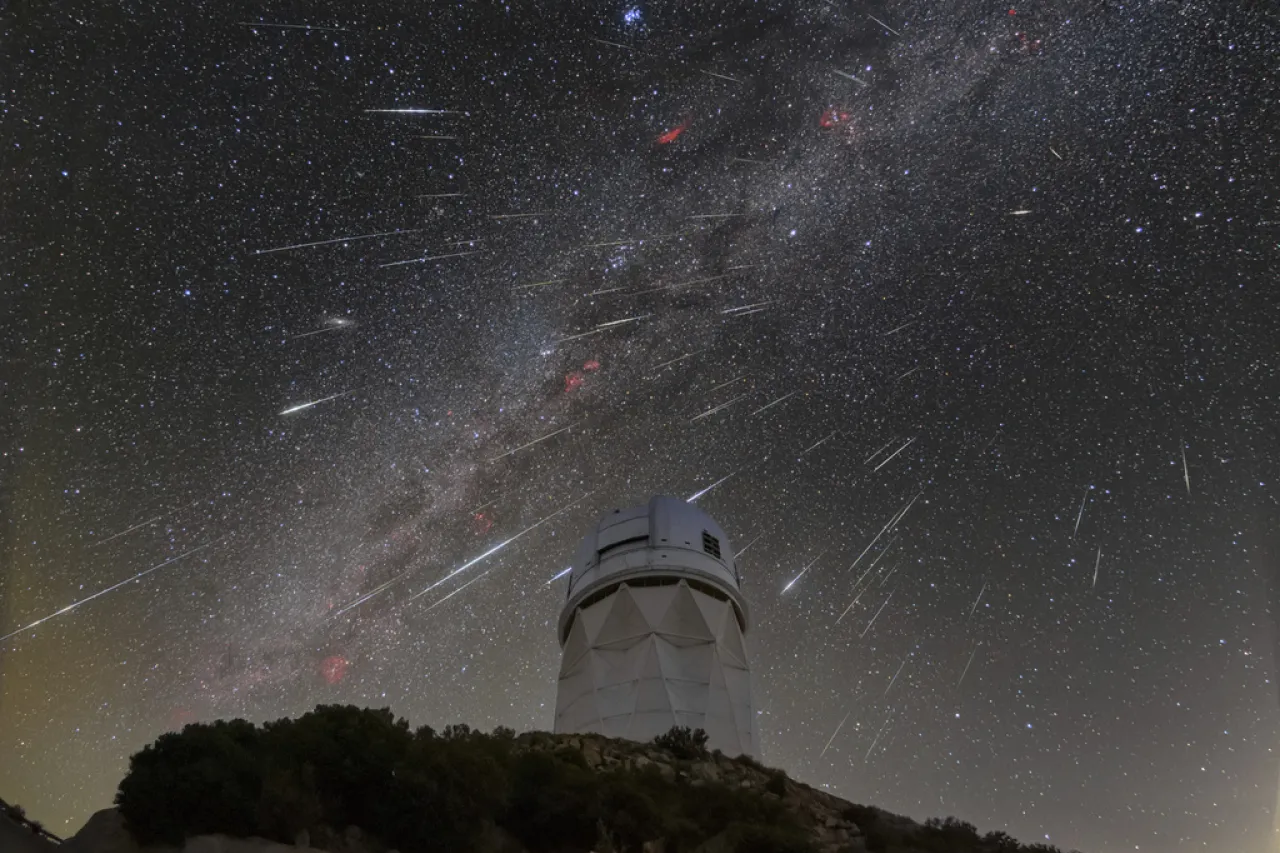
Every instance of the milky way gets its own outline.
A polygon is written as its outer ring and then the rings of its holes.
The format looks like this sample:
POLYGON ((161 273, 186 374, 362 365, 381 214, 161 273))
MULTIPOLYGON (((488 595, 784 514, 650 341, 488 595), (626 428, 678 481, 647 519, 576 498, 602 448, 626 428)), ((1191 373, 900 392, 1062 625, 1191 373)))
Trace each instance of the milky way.
POLYGON ((294 716, 323 701, 390 707, 416 724, 551 727, 563 567, 597 515, 663 493, 695 500, 733 536, 752 613, 751 647, 764 760, 844 797, 920 817, 956 815, 989 830, 1095 851, 1267 850, 1277 792, 1273 573, 1280 382, 1277 372, 1276 19, 1259 5, 1188 2, 813 2, 802 3, 438 4, 57 4, 6 18, 5 309, 0 644, 0 795, 65 834, 107 804, 133 750, 191 720, 294 716))

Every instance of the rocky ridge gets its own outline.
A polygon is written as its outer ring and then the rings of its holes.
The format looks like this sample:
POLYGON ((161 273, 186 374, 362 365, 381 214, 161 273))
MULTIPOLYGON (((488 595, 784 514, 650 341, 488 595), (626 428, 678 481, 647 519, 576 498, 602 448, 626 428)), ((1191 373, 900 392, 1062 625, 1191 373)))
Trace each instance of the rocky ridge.
MULTIPOLYGON (((979 837, 968 824, 923 824, 873 807, 859 806, 796 781, 745 756, 732 758, 717 752, 680 756, 655 744, 638 743, 591 734, 553 734, 534 732, 516 736, 516 750, 578 751, 589 768, 596 771, 627 770, 656 772, 669 782, 695 788, 718 784, 750 791, 780 803, 809 829, 815 853, 950 853, 1025 853, 1054 850, 1043 845, 1023 846, 1001 832, 979 837), (947 829, 965 827, 956 838, 964 843, 946 844, 947 829)), ((140 846, 130 835, 120 814, 113 808, 96 813, 77 834, 59 846, 31 834, 29 845, 18 845, 6 826, 4 853, 48 853, 56 849, 72 853, 322 853, 397 853, 378 841, 376 827, 345 827, 339 831, 326 828, 300 833, 292 846, 260 838, 233 838, 218 834, 190 837, 182 847, 140 846)), ((531 853, 518 840, 495 828, 472 853, 531 853)), ((733 842, 722 833, 701 844, 696 853, 735 853, 733 842)), ((609 828, 601 826, 598 840, 591 853, 624 853, 611 842, 609 828)), ((664 838, 645 840, 640 853, 670 853, 664 838)))

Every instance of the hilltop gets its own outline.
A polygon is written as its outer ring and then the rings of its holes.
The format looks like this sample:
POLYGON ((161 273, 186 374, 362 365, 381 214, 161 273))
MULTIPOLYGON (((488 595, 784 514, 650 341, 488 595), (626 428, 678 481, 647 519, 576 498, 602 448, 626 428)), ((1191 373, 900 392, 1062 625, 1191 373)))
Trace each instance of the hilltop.
MULTIPOLYGON (((918 823, 871 806, 853 804, 798 782, 745 756, 733 757, 705 750, 705 734, 678 728, 647 744, 588 734, 517 733, 502 729, 486 735, 463 726, 412 730, 388 711, 323 705, 304 717, 256 726, 241 720, 189 725, 182 732, 167 734, 133 756, 112 808, 97 813, 78 834, 57 848, 70 853, 198 853, 284 853, 288 850, 369 853, 446 851, 464 853, 1059 853, 1048 845, 1022 845, 1001 831, 980 835, 972 825, 951 818, 918 823)), ((9 840, 4 849, 28 853, 12 839, 18 825, 10 820, 0 836, 9 840)), ((29 832, 31 852, 54 850, 56 839, 38 839, 29 832)))

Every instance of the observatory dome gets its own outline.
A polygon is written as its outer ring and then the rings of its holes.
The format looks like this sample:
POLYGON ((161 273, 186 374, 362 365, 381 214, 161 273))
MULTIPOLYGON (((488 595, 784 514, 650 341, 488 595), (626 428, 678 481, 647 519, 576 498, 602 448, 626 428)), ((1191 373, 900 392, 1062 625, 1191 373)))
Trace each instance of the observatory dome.
POLYGON ((706 730, 709 746, 733 755, 756 753, 757 739, 745 640, 749 616, 730 542, 723 529, 698 507, 676 498, 655 495, 646 505, 608 512, 583 539, 571 563, 566 599, 558 624, 558 637, 563 649, 555 722, 556 732, 594 732, 641 741, 649 740, 677 725, 706 730))

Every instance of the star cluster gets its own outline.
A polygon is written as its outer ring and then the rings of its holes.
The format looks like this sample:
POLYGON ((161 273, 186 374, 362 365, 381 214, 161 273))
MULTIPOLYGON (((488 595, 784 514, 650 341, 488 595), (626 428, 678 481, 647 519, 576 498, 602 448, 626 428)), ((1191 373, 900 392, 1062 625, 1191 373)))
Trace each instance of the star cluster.
POLYGON ((551 727, 564 570, 579 537, 600 513, 662 492, 698 501, 733 537, 753 615, 750 639, 764 761, 845 797, 921 818, 954 814, 984 829, 1091 851, 1269 850, 1277 791, 1274 589, 1280 375, 1277 371, 1276 18, 1258 5, 1136 0, 777 2, 157 4, 132 0, 31 9, 4 21, 12 68, 0 105, 6 133, 4 421, 0 468, 5 560, 0 571, 0 794, 65 835, 109 802, 133 750, 192 720, 294 716, 323 701, 390 707, 416 724, 551 727))

